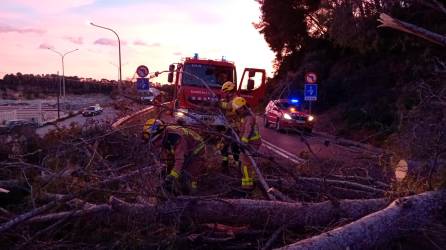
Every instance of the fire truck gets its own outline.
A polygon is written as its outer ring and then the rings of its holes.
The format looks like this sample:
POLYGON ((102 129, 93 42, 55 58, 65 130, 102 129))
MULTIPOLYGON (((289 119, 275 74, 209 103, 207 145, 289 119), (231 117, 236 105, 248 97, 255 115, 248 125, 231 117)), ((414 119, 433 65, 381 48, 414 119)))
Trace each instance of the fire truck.
POLYGON ((244 69, 240 82, 237 82, 237 73, 235 64, 223 58, 219 60, 215 60, 200 58, 195 54, 196 56, 183 59, 180 63, 172 64, 169 67, 168 81, 175 84, 175 91, 174 96, 175 100, 174 107, 174 116, 176 121, 180 124, 192 125, 205 123, 211 126, 218 126, 225 125, 225 119, 218 107, 218 103, 222 97, 221 87, 225 81, 231 81, 237 84, 237 94, 245 98, 249 106, 253 109, 261 101, 265 93, 266 85, 266 73, 264 69, 248 68, 244 69))

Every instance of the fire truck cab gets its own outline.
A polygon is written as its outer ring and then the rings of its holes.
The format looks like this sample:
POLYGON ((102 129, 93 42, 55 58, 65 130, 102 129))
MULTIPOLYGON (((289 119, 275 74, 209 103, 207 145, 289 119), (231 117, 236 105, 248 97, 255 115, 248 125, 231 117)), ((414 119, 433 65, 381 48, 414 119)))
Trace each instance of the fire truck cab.
POLYGON ((218 107, 218 103, 222 97, 221 86, 227 81, 231 81, 237 84, 237 94, 247 99, 248 105, 252 108, 259 104, 265 93, 266 73, 264 69, 246 68, 239 83, 237 81, 236 67, 234 63, 223 59, 219 60, 201 59, 196 53, 193 58, 186 58, 180 63, 170 65, 169 71, 168 81, 175 84, 175 93, 174 116, 176 121, 181 124, 191 125, 204 123, 213 126, 225 125, 225 119, 218 107))

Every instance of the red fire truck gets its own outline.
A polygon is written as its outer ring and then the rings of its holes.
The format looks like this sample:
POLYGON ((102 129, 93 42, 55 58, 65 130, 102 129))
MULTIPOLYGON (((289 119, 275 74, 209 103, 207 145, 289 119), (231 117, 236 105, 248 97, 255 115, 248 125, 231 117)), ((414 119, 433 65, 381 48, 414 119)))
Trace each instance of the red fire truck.
POLYGON ((225 120, 218 108, 218 103, 222 95, 220 88, 224 82, 231 81, 237 84, 237 91, 239 95, 247 99, 248 104, 252 108, 259 104, 265 93, 266 73, 264 69, 246 68, 239 83, 237 81, 236 69, 235 64, 222 58, 221 60, 214 60, 198 58, 197 54, 191 58, 184 58, 182 62, 170 65, 169 70, 168 82, 175 83, 175 110, 174 114, 176 122, 189 125, 196 124, 205 123, 209 125, 224 125, 225 120))

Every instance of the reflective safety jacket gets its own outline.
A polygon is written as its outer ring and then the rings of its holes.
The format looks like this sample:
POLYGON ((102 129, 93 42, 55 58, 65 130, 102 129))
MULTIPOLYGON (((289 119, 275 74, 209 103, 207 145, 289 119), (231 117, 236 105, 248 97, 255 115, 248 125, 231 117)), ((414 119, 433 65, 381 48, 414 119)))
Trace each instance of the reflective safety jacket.
POLYGON ((164 132, 163 141, 163 147, 168 151, 167 153, 175 158, 174 168, 178 170, 184 167, 185 164, 189 164, 192 159, 200 155, 204 154, 205 150, 205 142, 201 136, 193 130, 186 128, 178 126, 167 126, 164 132))
POLYGON ((231 104, 233 99, 238 96, 235 96, 229 99, 226 98, 222 100, 219 104, 219 107, 223 110, 223 114, 224 112, 226 118, 230 124, 228 124, 234 128, 235 128, 237 123, 238 119, 236 112, 233 109, 231 104))

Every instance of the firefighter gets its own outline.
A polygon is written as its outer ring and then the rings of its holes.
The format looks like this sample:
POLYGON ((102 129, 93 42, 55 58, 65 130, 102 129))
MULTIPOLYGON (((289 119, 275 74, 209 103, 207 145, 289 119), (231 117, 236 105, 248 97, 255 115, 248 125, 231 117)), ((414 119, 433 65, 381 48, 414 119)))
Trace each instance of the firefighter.
MULTIPOLYGON (((247 105, 246 99, 242 97, 235 97, 232 101, 231 105, 233 109, 236 114, 240 119, 238 126, 238 131, 241 142, 245 143, 249 150, 256 150, 260 147, 261 143, 261 138, 255 115, 252 112, 247 105)), ((254 187, 254 182, 255 172, 252 168, 251 162, 247 154, 249 154, 248 150, 244 149, 242 150, 241 161, 242 165, 241 166, 242 177, 241 184, 242 189, 248 190, 252 190, 254 187)))
MULTIPOLYGON (((230 81, 226 81, 222 86, 221 90, 224 94, 219 106, 223 111, 227 120, 228 120, 230 126, 234 129, 236 129, 236 121, 237 117, 235 113, 232 108, 231 102, 236 96, 236 85, 230 81)), ((221 148, 222 164, 222 168, 224 173, 229 173, 229 160, 228 158, 229 154, 229 150, 231 150, 232 155, 235 162, 238 167, 240 167, 240 151, 239 146, 235 143, 229 142, 223 138, 218 147, 221 148)), ((231 136, 231 131, 225 131, 226 135, 231 136)))
POLYGON ((178 126, 164 124, 161 120, 153 119, 149 119, 145 124, 143 134, 145 140, 151 143, 155 148, 161 148, 161 158, 167 159, 167 171, 169 172, 165 178, 163 185, 164 189, 173 194, 180 194, 183 188, 183 193, 195 193, 197 189, 197 184, 198 178, 204 168, 204 162, 205 142, 199 134, 190 129, 178 126))

